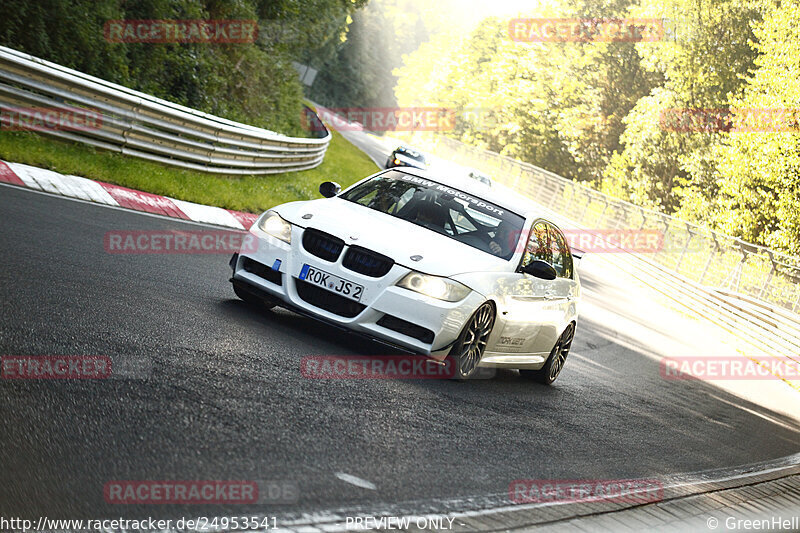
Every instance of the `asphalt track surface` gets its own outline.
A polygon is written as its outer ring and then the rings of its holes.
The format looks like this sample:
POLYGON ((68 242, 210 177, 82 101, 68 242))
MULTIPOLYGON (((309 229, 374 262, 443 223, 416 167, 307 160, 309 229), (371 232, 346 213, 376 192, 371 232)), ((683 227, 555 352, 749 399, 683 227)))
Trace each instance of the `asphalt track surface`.
POLYGON ((557 382, 551 388, 523 381, 515 371, 501 371, 494 378, 463 383, 440 380, 309 380, 300 375, 300 358, 311 355, 379 355, 393 353, 381 346, 284 310, 260 312, 235 298, 229 283, 228 255, 118 255, 105 252, 102 239, 108 230, 201 229, 186 223, 0 186, 0 355, 108 355, 128 376, 105 380, 0 380, 0 516, 82 518, 292 513, 405 502, 412 508, 434 500, 475 497, 463 505, 481 506, 481 495, 503 495, 514 479, 583 479, 650 478, 772 459, 798 452, 797 423, 700 381, 662 380, 651 345, 670 339, 690 347, 697 340, 685 331, 656 331, 626 286, 583 270, 586 305, 596 310, 580 320, 570 359, 557 382), (104 502, 103 485, 111 480, 237 480, 282 480, 297 484, 300 498, 292 504, 231 506, 115 505, 104 502), (652 338, 616 327, 603 313, 638 324, 636 331, 653 331, 652 338), (335 474, 346 473, 372 482, 374 490, 346 483, 335 474))

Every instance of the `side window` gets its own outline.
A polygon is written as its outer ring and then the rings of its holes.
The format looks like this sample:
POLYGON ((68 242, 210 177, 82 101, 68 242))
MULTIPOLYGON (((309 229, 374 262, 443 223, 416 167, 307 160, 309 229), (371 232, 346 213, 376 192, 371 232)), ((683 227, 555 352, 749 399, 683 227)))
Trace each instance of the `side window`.
POLYGON ((533 225, 526 247, 522 262, 522 266, 526 266, 534 260, 541 260, 552 264, 552 247, 550 241, 550 236, 547 224, 541 221, 533 225))
POLYGON ((553 258, 551 263, 555 269, 558 276, 564 278, 572 279, 573 265, 572 256, 563 233, 554 226, 549 225, 549 230, 552 247, 551 249, 553 258))

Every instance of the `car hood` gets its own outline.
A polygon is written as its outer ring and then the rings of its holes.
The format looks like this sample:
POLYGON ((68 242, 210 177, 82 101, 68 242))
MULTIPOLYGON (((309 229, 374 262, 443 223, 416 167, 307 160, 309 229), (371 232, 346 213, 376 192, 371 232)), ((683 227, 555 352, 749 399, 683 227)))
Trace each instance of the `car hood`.
POLYGON ((507 261, 401 219, 343 199, 333 198, 283 204, 275 209, 283 218, 295 225, 314 228, 340 237, 349 245, 359 245, 392 258, 397 263, 412 269, 433 275, 448 276, 469 272, 488 271, 504 271, 510 267, 507 261), (418 261, 411 260, 411 256, 422 256, 418 261))

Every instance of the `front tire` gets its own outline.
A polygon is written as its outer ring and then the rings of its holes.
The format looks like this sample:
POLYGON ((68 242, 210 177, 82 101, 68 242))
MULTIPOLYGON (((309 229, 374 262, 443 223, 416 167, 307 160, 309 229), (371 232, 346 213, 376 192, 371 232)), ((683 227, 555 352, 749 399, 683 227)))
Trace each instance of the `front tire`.
POLYGON ((453 360, 454 368, 453 378, 459 380, 467 380, 475 374, 486 347, 488 338, 493 328, 495 320, 495 312, 494 307, 490 302, 485 302, 473 314, 467 322, 461 334, 454 345, 449 355, 453 360))
POLYGON ((520 369, 520 375, 524 378, 539 382, 548 385, 553 383, 560 373, 563 368, 569 352, 574 337, 575 327, 575 323, 570 323, 555 344, 547 360, 542 368, 538 370, 534 370, 520 369))

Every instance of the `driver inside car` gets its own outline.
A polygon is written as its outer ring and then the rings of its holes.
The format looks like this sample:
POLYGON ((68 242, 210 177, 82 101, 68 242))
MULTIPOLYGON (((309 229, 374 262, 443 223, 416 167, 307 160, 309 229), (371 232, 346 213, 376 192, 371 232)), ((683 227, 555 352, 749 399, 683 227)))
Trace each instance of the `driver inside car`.
POLYGON ((507 257, 514 251, 514 247, 517 241, 518 233, 511 224, 506 221, 501 221, 497 227, 493 238, 489 243, 489 247, 494 254, 501 257, 507 257))

